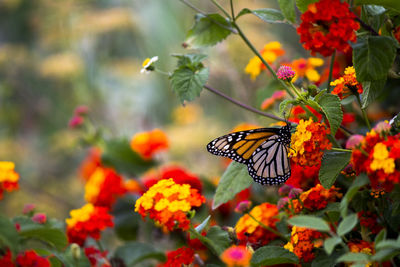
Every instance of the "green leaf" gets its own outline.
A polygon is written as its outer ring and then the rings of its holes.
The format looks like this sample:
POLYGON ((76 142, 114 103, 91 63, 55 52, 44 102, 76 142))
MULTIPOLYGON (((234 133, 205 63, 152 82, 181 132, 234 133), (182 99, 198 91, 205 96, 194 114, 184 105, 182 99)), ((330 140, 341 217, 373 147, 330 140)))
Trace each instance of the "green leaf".
POLYGON ((386 83, 386 77, 385 79, 372 81, 366 81, 362 82, 363 89, 363 93, 361 95, 361 102, 362 104, 361 108, 364 109, 370 105, 381 93, 386 83))
POLYGON ((298 215, 300 216, 295 216, 289 219, 288 222, 289 224, 301 227, 304 227, 317 230, 320 231, 329 232, 330 228, 328 224, 322 219, 317 217, 306 215, 298 215))
POLYGON ((338 151, 326 150, 322 158, 321 167, 319 173, 319 179, 323 188, 330 189, 336 180, 337 177, 340 173, 343 168, 346 167, 350 160, 351 156, 351 152, 338 151))
POLYGON ((388 261, 392 259, 396 256, 400 254, 400 250, 398 249, 382 249, 384 250, 380 250, 374 254, 371 258, 372 261, 376 261, 381 262, 388 261))
POLYGON ((386 239, 386 229, 382 229, 376 236, 374 241, 375 247, 382 241, 386 239))
POLYGON ((18 234, 14 224, 8 218, 1 216, 0 217, 0 245, 4 245, 10 249, 13 253, 15 255, 17 251, 18 245, 20 238, 18 234))
POLYGON ((186 100, 187 101, 193 101, 196 97, 200 96, 200 92, 201 92, 209 77, 209 73, 207 68, 203 68, 199 70, 194 71, 193 69, 186 67, 177 68, 173 73, 171 77, 171 85, 173 89, 178 95, 179 98, 182 103, 186 100))
POLYGON ((278 0, 279 5, 281 10, 283 14, 286 19, 287 20, 293 23, 297 23, 296 22, 295 3, 294 0, 278 0))
POLYGON ((329 238, 324 241, 324 248, 327 254, 330 255, 333 251, 336 245, 340 244, 342 241, 340 237, 336 236, 329 238))
POLYGON ((178 67, 182 66, 189 67, 191 66, 196 67, 203 67, 201 64, 203 63, 201 62, 207 58, 207 55, 201 54, 174 54, 171 56, 178 58, 178 64, 177 62, 178 67))
POLYGON ((195 229, 197 232, 201 233, 202 231, 207 225, 211 217, 211 215, 209 215, 202 223, 198 225, 195 229))
POLYGON ((344 217, 346 216, 347 212, 348 206, 350 202, 354 196, 358 191, 361 187, 369 183, 369 181, 368 177, 364 175, 360 175, 360 176, 355 179, 355 180, 342 199, 342 201, 340 203, 340 208, 341 216, 344 217))
POLYGON ((400 249, 400 242, 397 240, 392 240, 388 239, 390 240, 384 240, 379 243, 375 248, 378 250, 385 249, 400 249))
POLYGON ((296 0, 296 4, 299 10, 303 13, 307 10, 309 4, 310 4, 320 1, 318 0, 296 0))
POLYGON ((137 198, 132 195, 126 195, 125 197, 118 199, 116 203, 113 205, 112 214, 114 217, 114 229, 117 236, 122 240, 128 241, 132 240, 136 240, 139 227, 139 223, 141 220, 140 214, 136 212, 132 212, 132 207, 134 207, 134 204, 137 198))
POLYGON ((268 23, 285 23, 284 20, 285 19, 283 14, 278 10, 270 8, 266 8, 254 10, 251 10, 247 8, 243 8, 239 13, 236 18, 238 18, 243 15, 248 14, 253 14, 262 20, 268 23))
POLYGON ((222 16, 218 14, 210 14, 206 15, 198 14, 195 17, 195 22, 192 28, 188 31, 187 36, 186 43, 193 47, 212 46, 223 40, 231 33, 232 29, 232 24, 222 16))
POLYGON ((123 259, 127 266, 131 266, 139 263, 147 259, 155 259, 159 261, 165 261, 165 257, 164 253, 154 248, 154 245, 138 242, 128 242, 121 246, 116 249, 114 257, 118 258, 123 259))
POLYGON ((251 262, 252 266, 267 266, 281 264, 296 264, 300 261, 299 260, 295 254, 287 250, 282 247, 276 246, 265 246, 256 250, 252 257, 251 262))
POLYGON ((400 1, 396 0, 356 0, 355 3, 355 4, 360 5, 364 5, 369 4, 382 6, 386 8, 394 9, 395 11, 400 12, 400 1))
POLYGON ((356 72, 357 79, 359 82, 370 81, 382 80, 386 79, 388 72, 394 61, 396 53, 396 48, 397 44, 395 40, 391 37, 385 36, 366 36, 368 37, 358 39, 357 43, 353 45, 353 61, 356 72))
POLYGON ((331 130, 332 135, 335 135, 336 132, 338 128, 339 128, 343 118, 343 113, 341 107, 340 98, 336 95, 331 94, 327 93, 320 96, 318 102, 320 106, 327 118, 329 122, 331 130))
POLYGON ((282 101, 279 106, 279 110, 280 114, 283 114, 286 110, 288 105, 290 104, 295 105, 299 103, 300 102, 296 100, 286 99, 282 101))
POLYGON ((234 198, 236 194, 247 188, 252 184, 252 180, 248 173, 246 165, 241 164, 237 162, 232 162, 228 167, 222 176, 216 190, 216 192, 213 200, 212 209, 217 209, 220 205, 225 203, 234 198))
POLYGON ((337 262, 361 262, 359 261, 365 262, 369 261, 369 255, 362 253, 356 253, 348 252, 337 259, 337 262))
POLYGON ((139 155, 131 149, 130 145, 128 140, 124 138, 114 139, 106 140, 105 143, 104 152, 102 156, 102 163, 107 166, 113 167, 117 172, 125 174, 132 176, 136 176, 141 173, 146 171, 151 168, 155 166, 155 162, 151 160, 145 160, 139 155))
POLYGON ((89 261, 84 252, 84 250, 75 244, 71 244, 64 253, 57 252, 53 252, 53 254, 65 265, 63 266, 86 267, 90 267, 91 265, 90 261, 89 261), (77 253, 79 257, 77 259, 77 253))
POLYGON ((358 221, 358 219, 357 214, 351 214, 344 217, 344 218, 339 225, 337 229, 337 233, 339 236, 343 236, 351 231, 356 225, 358 221))
POLYGON ((218 255, 219 255, 230 246, 231 241, 230 240, 228 232, 227 232, 223 230, 218 226, 212 226, 207 233, 206 237, 210 240, 212 241, 213 247, 216 251, 214 252, 218 255))
POLYGON ((64 232, 58 229, 43 227, 44 226, 38 224, 36 228, 34 228, 27 230, 22 230, 22 228, 19 232, 20 235, 27 238, 36 239, 46 243, 51 246, 59 250, 63 249, 67 246, 68 242, 67 238, 64 232))

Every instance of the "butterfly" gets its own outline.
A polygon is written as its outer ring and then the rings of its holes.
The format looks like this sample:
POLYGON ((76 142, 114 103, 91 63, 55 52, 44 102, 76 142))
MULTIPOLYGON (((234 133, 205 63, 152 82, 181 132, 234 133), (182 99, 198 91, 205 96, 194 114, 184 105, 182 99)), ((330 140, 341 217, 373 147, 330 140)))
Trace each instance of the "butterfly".
POLYGON ((292 126, 288 122, 287 125, 279 128, 261 128, 245 131, 231 133, 217 138, 211 141, 207 146, 207 150, 212 154, 229 158, 233 160, 247 165, 249 174, 254 180, 254 181, 263 185, 275 185, 283 183, 290 177, 291 173, 290 162, 288 156, 288 151, 291 139, 291 132, 292 126))

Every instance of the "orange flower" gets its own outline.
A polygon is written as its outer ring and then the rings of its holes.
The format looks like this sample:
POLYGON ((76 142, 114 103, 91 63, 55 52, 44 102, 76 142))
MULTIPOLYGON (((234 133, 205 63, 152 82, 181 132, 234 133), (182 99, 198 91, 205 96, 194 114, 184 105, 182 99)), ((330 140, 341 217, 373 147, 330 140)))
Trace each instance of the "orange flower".
POLYGON ((331 149, 331 145, 332 146, 327 137, 330 131, 326 126, 325 123, 314 123, 311 118, 308 121, 300 120, 295 132, 292 136, 291 143, 291 150, 289 151, 289 155, 292 156, 292 161, 302 166, 312 166, 320 164, 324 149, 331 149))
POLYGON ((303 204, 304 207, 311 211, 320 210, 326 207, 329 202, 334 202, 338 199, 342 197, 342 194, 338 192, 340 190, 334 186, 333 186, 329 189, 325 189, 322 185, 318 184, 316 186, 305 192, 301 193, 299 198, 303 204))
POLYGON ((303 58, 297 59, 292 61, 291 65, 295 71, 296 73, 295 77, 293 78, 293 82, 300 78, 306 77, 309 81, 314 82, 316 82, 321 79, 319 74, 315 69, 316 67, 320 67, 324 64, 324 60, 319 58, 313 57, 307 59, 303 58))
POLYGON ((67 230, 67 235, 70 243, 76 243, 83 246, 87 238, 90 237, 96 240, 100 240, 100 234, 105 228, 113 226, 112 217, 108 212, 108 209, 104 207, 96 207, 89 203, 79 209, 71 210, 70 213, 71 218, 66 218, 67 230))
POLYGON ((374 248, 374 243, 369 243, 363 240, 359 240, 361 241, 352 241, 348 243, 348 246, 350 250, 350 252, 357 253, 364 253, 370 255, 374 254, 375 253, 374 248))
POLYGON ((331 86, 335 86, 334 90, 330 93, 337 95, 342 99, 343 99, 351 95, 361 94, 363 91, 362 85, 357 81, 356 76, 355 70, 353 66, 351 66, 346 68, 344 72, 345 74, 341 77, 330 83, 331 86))
MULTIPOLYGON (((276 42, 271 42, 265 45, 263 49, 260 52, 261 56, 265 59, 266 62, 270 64, 274 62, 278 57, 283 55, 285 52, 282 48, 281 50, 281 45, 279 42, 275 41, 276 42)), ((254 80, 260 74, 261 70, 266 69, 266 67, 262 62, 257 56, 256 56, 251 59, 250 60, 245 69, 246 73, 250 74, 251 79, 254 80)))
POLYGON ((229 267, 245 267, 250 266, 250 262, 252 255, 252 253, 247 250, 245 246, 237 246, 233 245, 224 251, 220 256, 222 261, 229 267))
POLYGON ((88 180, 96 169, 97 167, 101 166, 101 150, 95 147, 90 149, 88 154, 81 164, 80 169, 80 175, 85 179, 83 180, 88 180))
POLYGON ((154 154, 162 150, 168 149, 169 145, 168 140, 166 134, 162 130, 158 129, 153 130, 148 132, 143 132, 135 134, 132 138, 130 144, 132 149, 140 155, 145 159, 151 159, 154 154))
POLYGON ((290 241, 283 247, 286 249, 296 254, 298 258, 303 260, 305 262, 309 262, 314 259, 315 255, 313 252, 313 249, 321 246, 321 242, 320 242, 323 237, 322 233, 317 231, 301 227, 293 226, 290 241))
POLYGON ((184 184, 182 185, 176 184, 172 178, 161 180, 154 185, 136 201, 135 207, 135 211, 142 215, 144 219, 147 215, 159 225, 170 231, 174 230, 176 227, 187 231, 190 222, 187 217, 187 213, 190 212, 193 207, 198 207, 205 202, 204 196, 200 195, 197 189, 193 189, 189 184, 184 184))
POLYGON ((282 90, 278 90, 273 93, 271 97, 265 99, 261 105, 261 109, 265 110, 271 107, 276 101, 283 100, 286 96, 286 91, 282 90))
POLYGON ((4 190, 8 192, 10 192, 18 189, 19 187, 18 182, 19 178, 19 174, 15 172, 14 167, 15 169, 15 165, 13 162, 5 161, 0 161, 0 199, 2 199, 4 190))
POLYGON ((276 205, 268 203, 264 203, 254 207, 251 211, 240 218, 236 224, 235 229, 239 240, 241 244, 245 244, 248 242, 255 244, 262 245, 266 245, 271 241, 277 238, 277 235, 268 230, 261 226, 259 222, 275 230, 276 230, 276 223, 279 220, 275 217, 278 215, 278 210, 276 205))

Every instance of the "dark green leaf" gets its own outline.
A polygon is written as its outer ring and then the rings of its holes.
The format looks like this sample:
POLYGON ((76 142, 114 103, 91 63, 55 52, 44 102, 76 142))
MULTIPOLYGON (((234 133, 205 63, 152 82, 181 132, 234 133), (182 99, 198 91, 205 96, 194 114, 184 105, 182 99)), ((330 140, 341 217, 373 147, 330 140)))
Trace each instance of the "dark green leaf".
POLYGON ((63 249, 67 246, 68 242, 65 233, 58 229, 43 227, 38 227, 35 229, 26 230, 22 230, 18 233, 22 236, 29 238, 40 240, 58 249, 59 250, 63 249))
POLYGON ((376 236, 374 242, 375 246, 376 246, 382 241, 386 239, 386 229, 382 229, 376 236))
POLYGON ((229 234, 218 226, 212 226, 207 233, 206 237, 211 240, 213 244, 213 248, 217 251, 214 252, 218 255, 219 255, 230 246, 231 240, 230 242, 229 234))
MULTIPOLYGON (((384 21, 385 17, 386 10, 384 7, 376 5, 364 5, 362 8, 361 15, 361 19, 366 23, 371 26, 374 30, 378 32, 380 29, 384 21)), ((366 31, 368 30, 364 29, 362 30, 366 31)))
POLYGON ((328 224, 322 219, 317 217, 306 215, 298 215, 300 216, 295 216, 289 219, 288 222, 289 224, 301 227, 304 227, 317 230, 326 232, 330 231, 330 228, 328 224))
POLYGON ((118 199, 118 201, 114 205, 112 210, 112 214, 114 217, 114 229, 116 233, 119 238, 126 241, 130 240, 134 240, 137 238, 137 234, 139 227, 139 223, 141 220, 141 216, 136 212, 132 212, 132 208, 136 200, 135 196, 128 195, 123 198, 118 199))
POLYGON ((396 41, 392 37, 384 36, 367 36, 367 37, 358 39, 357 43, 353 45, 353 60, 357 78, 359 82, 370 81, 383 80, 387 78, 387 74, 393 63, 395 58, 396 52, 396 41))
POLYGON ((207 68, 203 68, 199 70, 195 71, 187 67, 180 68, 176 69, 173 73, 171 77, 171 85, 173 89, 177 94, 181 102, 194 100, 196 97, 200 96, 200 92, 201 92, 208 79, 209 73, 207 68))
POLYGON ((65 265, 63 266, 86 267, 90 267, 91 265, 90 261, 89 261, 84 252, 84 250, 75 244, 71 244, 64 253, 57 252, 53 252, 53 254, 65 265))
POLYGON ((317 0, 296 0, 296 4, 299 10, 303 13, 307 10, 308 6, 308 5, 319 1, 317 0))
POLYGON ((393 9, 397 11, 398 12, 400 12, 400 1, 396 0, 357 0, 354 2, 358 5, 367 5, 365 4, 384 6, 382 7, 393 9))
POLYGON ((212 46, 223 40, 231 33, 232 29, 232 25, 225 18, 218 14, 209 14, 207 15, 197 14, 195 18, 195 22, 193 26, 189 31, 187 35, 186 43, 193 47, 212 46))
POLYGON ((358 221, 358 219, 357 214, 350 214, 352 215, 348 215, 342 220, 337 229, 337 233, 339 236, 343 236, 351 231, 356 225, 358 221))
POLYGON ((177 62, 178 67, 183 66, 187 66, 185 67, 201 64, 203 60, 207 59, 207 55, 201 54, 173 54, 174 57, 178 58, 178 64, 177 62))
POLYGON ((211 215, 209 215, 202 223, 198 225, 195 229, 197 232, 201 233, 203 230, 207 225, 211 217, 211 215))
POLYGON ((115 139, 107 140, 105 144, 105 148, 102 157, 102 162, 104 165, 113 167, 117 172, 126 174, 132 176, 136 176, 141 173, 155 166, 155 162, 151 160, 145 160, 131 149, 128 139, 120 138, 122 139, 115 139))
POLYGON ((318 103, 326 116, 329 122, 331 130, 332 135, 336 135, 335 134, 341 123, 343 118, 343 113, 341 107, 340 99, 337 95, 329 94, 327 93, 320 96, 318 103))
POLYGON ((295 3, 295 1, 293 0, 278 0, 279 5, 281 10, 283 14, 286 19, 287 20, 293 23, 296 23, 295 3))
POLYGON ((243 15, 248 14, 253 14, 264 21, 270 23, 284 23, 284 19, 285 19, 283 15, 279 10, 268 8, 259 9, 255 10, 251 10, 247 8, 241 10, 237 17, 237 18, 243 15))
POLYGON ((155 259, 160 261, 164 261, 166 259, 164 253, 154 248, 154 245, 144 243, 136 242, 128 242, 121 246, 116 249, 114 257, 118 258, 123 259, 125 263, 129 266, 139 263, 147 259, 155 259))
POLYGON ((265 246, 256 250, 252 257, 251 262, 252 266, 267 266, 281 264, 297 264, 299 260, 295 254, 287 250, 282 247, 276 246, 265 246))
POLYGON ((351 152, 339 151, 326 150, 323 155, 322 160, 321 167, 319 173, 319 179, 323 188, 330 189, 343 168, 349 163, 351 156, 351 152))
POLYGON ((0 244, 2 244, 9 248, 14 254, 16 253, 18 246, 19 239, 20 239, 14 224, 8 218, 1 216, 0 217, 0 244))
POLYGON ((345 254, 337 259, 337 262, 361 262, 359 261, 365 262, 369 261, 369 255, 362 253, 355 253, 349 252, 345 254))
POLYGON ((228 167, 222 176, 219 182, 213 201, 212 208, 214 209, 218 208, 222 204, 223 204, 234 198, 236 194, 247 188, 252 184, 252 180, 248 173, 246 165, 241 164, 237 162, 232 162, 228 167))
POLYGON ((361 98, 362 108, 364 109, 376 99, 381 93, 386 83, 386 77, 385 79, 372 81, 368 81, 362 82, 363 89, 363 93, 361 94, 361 98))
POLYGON ((333 251, 336 245, 340 244, 342 241, 340 237, 336 236, 334 237, 329 238, 324 241, 324 248, 327 254, 330 255, 333 251))
POLYGON ((354 196, 362 186, 368 184, 369 180, 365 175, 360 175, 360 176, 356 178, 352 185, 348 190, 342 200, 340 204, 340 208, 341 216, 344 217, 346 216, 347 212, 348 206, 350 202, 354 196))

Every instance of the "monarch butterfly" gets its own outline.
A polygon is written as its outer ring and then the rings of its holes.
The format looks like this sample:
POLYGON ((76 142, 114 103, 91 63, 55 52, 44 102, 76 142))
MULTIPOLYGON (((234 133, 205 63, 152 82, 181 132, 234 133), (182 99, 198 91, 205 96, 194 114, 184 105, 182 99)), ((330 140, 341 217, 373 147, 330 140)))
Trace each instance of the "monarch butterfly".
POLYGON ((291 169, 287 151, 291 140, 291 132, 292 126, 288 122, 287 125, 279 128, 261 128, 245 131, 235 132, 216 138, 207 145, 207 150, 212 154, 229 158, 236 161, 247 165, 249 174, 254 180, 254 181, 263 185, 275 185, 283 183, 291 176, 291 169))

